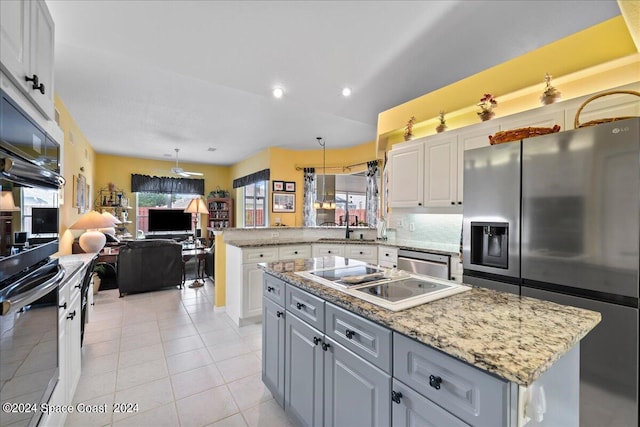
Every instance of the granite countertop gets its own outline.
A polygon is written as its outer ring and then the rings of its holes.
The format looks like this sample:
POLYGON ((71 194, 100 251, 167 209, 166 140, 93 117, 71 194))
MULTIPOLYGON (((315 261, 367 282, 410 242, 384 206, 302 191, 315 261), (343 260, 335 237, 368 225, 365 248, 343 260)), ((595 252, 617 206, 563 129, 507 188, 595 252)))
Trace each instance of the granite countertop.
POLYGON ((351 244, 374 245, 401 248, 443 255, 459 256, 459 245, 439 243, 394 239, 384 240, 378 239, 374 240, 370 239, 339 239, 331 238, 327 239, 307 238, 273 238, 275 239, 235 240, 225 241, 227 244, 241 248, 278 246, 282 245, 305 244, 351 244))
POLYGON ((348 310, 462 360, 478 368, 523 386, 529 386, 548 368, 571 349, 601 321, 601 314, 596 312, 482 288, 478 288, 398 312, 391 311, 296 275, 294 271, 305 271, 317 268, 329 268, 342 261, 340 256, 264 263, 260 264, 267 272, 295 286, 348 310))
POLYGON ((67 281, 73 277, 80 269, 89 263, 97 255, 94 253, 84 253, 82 254, 65 255, 58 257, 58 261, 61 266, 65 269, 65 281, 67 281))

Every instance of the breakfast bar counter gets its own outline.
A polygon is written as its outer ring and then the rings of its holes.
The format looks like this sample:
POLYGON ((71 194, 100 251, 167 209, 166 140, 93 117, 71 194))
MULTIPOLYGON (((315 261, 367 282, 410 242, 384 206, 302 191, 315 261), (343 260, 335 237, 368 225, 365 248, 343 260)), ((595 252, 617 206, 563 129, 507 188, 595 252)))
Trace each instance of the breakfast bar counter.
POLYGON ((260 266, 270 275, 344 309, 463 361, 482 370, 522 386, 530 386, 544 372, 569 351, 601 321, 601 314, 592 311, 481 288, 474 288, 468 291, 397 312, 388 310, 340 291, 300 276, 296 272, 307 271, 320 268, 329 268, 345 260, 340 257, 323 257, 264 263, 260 266))

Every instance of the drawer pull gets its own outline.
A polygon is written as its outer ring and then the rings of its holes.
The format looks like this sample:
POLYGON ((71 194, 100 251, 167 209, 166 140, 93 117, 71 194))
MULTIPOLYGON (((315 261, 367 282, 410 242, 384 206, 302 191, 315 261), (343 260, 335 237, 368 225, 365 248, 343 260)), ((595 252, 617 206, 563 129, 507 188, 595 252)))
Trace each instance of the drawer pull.
POLYGON ((396 403, 396 404, 400 404, 401 403, 401 399, 403 396, 401 392, 392 391, 391 396, 392 401, 396 403))
POLYGON ((267 292, 273 292, 274 290, 274 288, 270 286, 267 286, 267 292))
POLYGON ((258 256, 262 258, 262 257, 265 255, 261 254, 258 256))
POLYGON ((281 311, 277 311, 276 314, 278 318, 282 317, 284 314, 285 313, 281 311))
POLYGON ((355 334, 356 336, 356 332, 348 329, 345 332, 345 334, 348 339, 352 339, 355 334))
POLYGON ((73 320, 76 315, 76 311, 74 309, 74 311, 70 313, 67 315, 67 319, 69 319, 73 320))
POLYGON ((321 338, 315 337, 314 335, 313 339, 314 345, 317 345, 322 341, 321 338))
POLYGON ((59 305, 59 308, 64 309, 68 308, 67 307, 67 303, 65 302, 61 305, 59 305))
POLYGON ((328 349, 329 349, 331 345, 328 343, 324 343, 322 344, 322 348, 324 351, 328 351, 328 349))
POLYGON ((301 303, 296 303, 296 306, 298 310, 302 310, 305 306, 305 304, 301 303))
POLYGON ((330 250, 328 250, 327 253, 330 254, 333 252, 330 250))
POLYGON ((362 255, 363 253, 363 251, 360 251, 359 254, 362 255))
POLYGON ((294 254, 298 254, 298 251, 294 251, 294 254))
POLYGON ((430 375, 429 380, 429 385, 437 390, 439 390, 441 387, 442 380, 441 377, 432 375, 430 375))

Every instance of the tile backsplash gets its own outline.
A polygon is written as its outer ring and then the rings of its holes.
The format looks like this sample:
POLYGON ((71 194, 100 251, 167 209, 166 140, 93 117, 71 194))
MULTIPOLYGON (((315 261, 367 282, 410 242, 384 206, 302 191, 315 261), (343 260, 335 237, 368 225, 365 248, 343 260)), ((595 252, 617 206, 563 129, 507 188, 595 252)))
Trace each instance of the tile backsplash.
POLYGON ((427 214, 405 213, 390 213, 388 219, 388 228, 395 233, 395 239, 444 244, 459 245, 461 237, 462 223, 463 218, 461 214, 427 214))

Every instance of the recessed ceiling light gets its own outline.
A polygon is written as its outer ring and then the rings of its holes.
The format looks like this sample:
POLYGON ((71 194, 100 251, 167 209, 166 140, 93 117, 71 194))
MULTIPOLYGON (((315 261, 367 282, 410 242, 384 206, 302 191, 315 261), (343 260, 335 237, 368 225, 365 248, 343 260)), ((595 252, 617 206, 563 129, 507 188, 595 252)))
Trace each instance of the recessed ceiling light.
POLYGON ((283 89, 279 87, 275 87, 272 92, 274 97, 279 99, 280 97, 281 99, 284 93, 283 89))
POLYGON ((349 97, 351 94, 351 89, 347 87, 346 87, 342 89, 342 95, 345 97, 349 97))

